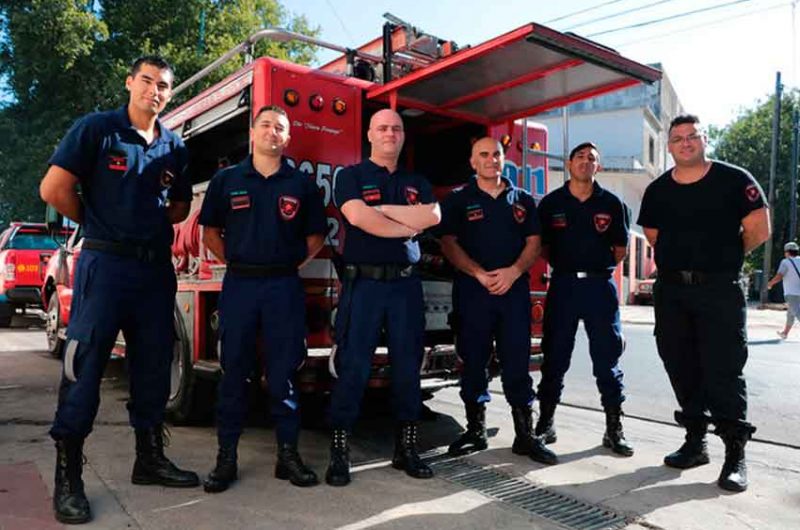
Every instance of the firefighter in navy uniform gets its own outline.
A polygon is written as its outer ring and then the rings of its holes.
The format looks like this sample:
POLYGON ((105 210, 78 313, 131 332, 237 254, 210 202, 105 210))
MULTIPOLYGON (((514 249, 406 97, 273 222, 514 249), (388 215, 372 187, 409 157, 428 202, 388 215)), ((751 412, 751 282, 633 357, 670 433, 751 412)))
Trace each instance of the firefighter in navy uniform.
POLYGON ((676 166, 649 184, 645 192, 638 220, 655 252, 658 278, 654 286, 655 333, 658 350, 673 387, 680 409, 674 416, 686 430, 685 444, 663 459, 666 466, 684 469, 708 463, 706 436, 708 423, 713 423, 725 446, 725 459, 718 481, 722 489, 743 492, 748 486, 744 448, 755 429, 746 419, 747 395, 743 371, 748 355, 746 339, 746 304, 740 284, 740 274, 745 255, 759 246, 770 237, 769 215, 761 187, 747 171, 731 165, 707 159, 705 153, 707 139, 696 116, 685 115, 674 118, 669 127, 668 148, 676 166))
POLYGON ((505 398, 511 407, 516 435, 512 447, 513 452, 546 464, 556 464, 556 456, 533 431, 532 404, 535 397, 529 372, 531 320, 531 307, 528 271, 540 253, 539 221, 533 197, 502 176, 504 157, 501 145, 494 138, 486 137, 473 143, 470 162, 476 174, 465 186, 452 192, 442 203, 442 224, 436 229, 441 235, 442 252, 458 271, 453 288, 456 341, 459 357, 464 361, 460 394, 466 408, 467 430, 449 446, 449 453, 454 455, 487 448, 485 403, 490 401, 486 369, 495 340, 505 398))
POLYGON ((598 184, 594 177, 600 167, 598 148, 587 141, 575 147, 570 153, 568 163, 570 178, 564 185, 545 196, 539 206, 542 234, 543 254, 552 266, 552 276, 547 292, 542 345, 543 354, 542 377, 538 388, 540 412, 535 434, 544 436, 547 443, 555 442, 554 414, 563 390, 563 381, 570 364, 578 323, 582 320, 589 339, 589 349, 593 370, 606 418, 606 430, 601 443, 617 454, 631 457, 634 448, 625 439, 622 427, 623 373, 619 365, 624 343, 621 328, 617 287, 612 277, 615 268, 626 256, 629 233, 630 211, 621 199, 598 184))
POLYGON ((135 61, 125 83, 130 95, 128 105, 118 110, 87 115, 73 125, 50 160, 50 166, 40 186, 41 198, 66 216, 83 225, 85 239, 76 268, 71 313, 58 406, 50 433, 56 442, 57 458, 53 500, 56 519, 66 523, 82 523, 92 519, 81 476, 84 440, 91 430, 99 405, 99 389, 103 372, 120 329, 125 336, 130 385, 129 416, 136 435, 136 458, 132 475, 132 483, 184 487, 196 486, 199 482, 196 473, 179 470, 164 455, 163 417, 170 390, 170 369, 173 356, 176 279, 171 261, 172 225, 186 219, 192 195, 190 178, 184 173, 188 158, 184 142, 156 119, 170 98, 174 72, 162 58, 148 56, 135 61))
POLYGON ((391 369, 391 399, 397 424, 393 466, 416 478, 431 478, 432 470, 419 458, 416 446, 417 422, 420 412, 420 369, 424 343, 424 307, 421 281, 414 268, 420 257, 420 249, 414 235, 440 221, 439 206, 434 201, 430 184, 421 176, 398 167, 398 161, 405 137, 402 120, 396 112, 385 108, 371 116, 368 132, 371 151, 369 159, 339 171, 334 183, 334 200, 344 219, 346 236, 343 253, 342 290, 335 324, 337 377, 331 398, 330 419, 332 428, 331 457, 325 480, 330 485, 343 486, 351 482, 348 437, 358 417, 362 397, 370 375, 372 356, 378 344, 382 330, 386 331, 391 369))
POLYGON ((313 258, 323 246, 326 225, 323 203, 318 188, 306 174, 292 168, 281 157, 288 143, 290 124, 285 110, 276 106, 264 106, 254 116, 251 131, 253 154, 235 166, 221 170, 211 180, 204 199, 199 221, 204 226, 203 242, 218 258, 228 262, 219 302, 223 376, 219 386, 217 410, 218 452, 216 465, 203 485, 207 492, 224 492, 237 477, 237 447, 247 410, 247 380, 255 361, 258 332, 263 340, 263 368, 266 373, 271 413, 275 421, 278 450, 275 476, 302 487, 318 484, 315 473, 303 464, 297 449, 300 425, 298 396, 294 387, 294 376, 306 357, 305 296, 298 269, 313 258))

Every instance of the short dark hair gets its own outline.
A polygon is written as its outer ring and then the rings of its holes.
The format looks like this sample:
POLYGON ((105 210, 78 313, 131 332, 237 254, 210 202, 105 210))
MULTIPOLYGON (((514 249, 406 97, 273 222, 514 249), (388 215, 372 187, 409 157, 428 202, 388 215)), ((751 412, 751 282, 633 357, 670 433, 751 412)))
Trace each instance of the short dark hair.
POLYGON ((595 150, 599 153, 599 149, 598 149, 597 145, 589 141, 581 143, 575 147, 571 150, 569 156, 569 160, 572 160, 577 153, 582 150, 586 148, 591 148, 595 150))
POLYGON ((788 250, 786 251, 790 256, 795 257, 797 257, 800 252, 799 252, 796 250, 788 250))
POLYGON ((671 121, 669 126, 668 133, 675 127, 680 125, 687 124, 699 124, 702 122, 698 116, 691 114, 683 114, 677 116, 671 121))
POLYGON ((162 57, 155 55, 145 55, 136 59, 131 66, 129 74, 131 77, 135 77, 143 65, 147 64, 155 67, 161 70, 165 70, 169 71, 174 81, 174 71, 171 65, 162 57))
POLYGON ((269 112, 274 112, 287 118, 288 121, 288 115, 285 109, 277 105, 272 104, 263 106, 257 111, 252 120, 252 125, 254 125, 262 113, 269 112))

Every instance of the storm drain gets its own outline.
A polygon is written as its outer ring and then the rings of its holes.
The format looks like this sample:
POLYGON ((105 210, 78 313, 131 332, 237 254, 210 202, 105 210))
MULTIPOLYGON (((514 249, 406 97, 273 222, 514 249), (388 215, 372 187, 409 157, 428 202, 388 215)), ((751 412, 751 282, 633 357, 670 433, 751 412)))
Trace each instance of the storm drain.
POLYGON ((606 508, 590 504, 547 489, 522 478, 513 477, 494 469, 487 469, 460 457, 449 457, 445 454, 435 454, 427 453, 425 460, 434 470, 438 477, 466 487, 490 497, 559 524, 569 529, 580 530, 608 530, 624 528, 628 523, 625 516, 614 512, 606 508))

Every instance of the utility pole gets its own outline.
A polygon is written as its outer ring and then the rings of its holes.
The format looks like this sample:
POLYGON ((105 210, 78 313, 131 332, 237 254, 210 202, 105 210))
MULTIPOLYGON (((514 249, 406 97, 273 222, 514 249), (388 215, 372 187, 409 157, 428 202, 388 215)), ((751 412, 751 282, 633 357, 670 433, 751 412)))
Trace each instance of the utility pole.
POLYGON ((797 195, 798 173, 798 165, 800 165, 800 109, 796 108, 793 115, 793 127, 792 125, 793 137, 790 179, 790 187, 789 208, 790 218, 789 241, 795 241, 797 234, 797 195))
MULTIPOLYGON (((779 140, 780 132, 780 122, 781 102, 783 86, 781 83, 781 72, 776 72, 775 101, 773 121, 773 128, 768 195, 769 214, 772 219, 772 224, 774 227, 774 216, 772 215, 774 202, 775 190, 775 181, 777 169, 779 140)), ((772 237, 769 237, 765 244, 763 260, 763 268, 760 289, 760 301, 762 304, 768 301, 767 279, 771 273, 772 237)))

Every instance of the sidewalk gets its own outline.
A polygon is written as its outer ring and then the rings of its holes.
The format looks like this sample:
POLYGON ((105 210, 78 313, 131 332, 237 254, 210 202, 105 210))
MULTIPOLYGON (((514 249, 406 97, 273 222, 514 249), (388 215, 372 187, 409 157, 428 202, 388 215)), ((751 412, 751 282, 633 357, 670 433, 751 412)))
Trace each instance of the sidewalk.
MULTIPOLYGON (((785 309, 773 309, 780 306, 773 303, 769 308, 761 309, 757 303, 748 304, 747 313, 747 324, 748 328, 758 327, 759 328, 774 328, 778 330, 782 329, 785 323, 786 313, 785 309)), ((621 319, 623 323, 634 324, 648 324, 653 325, 655 321, 653 305, 636 305, 628 304, 620 307, 621 319)))

